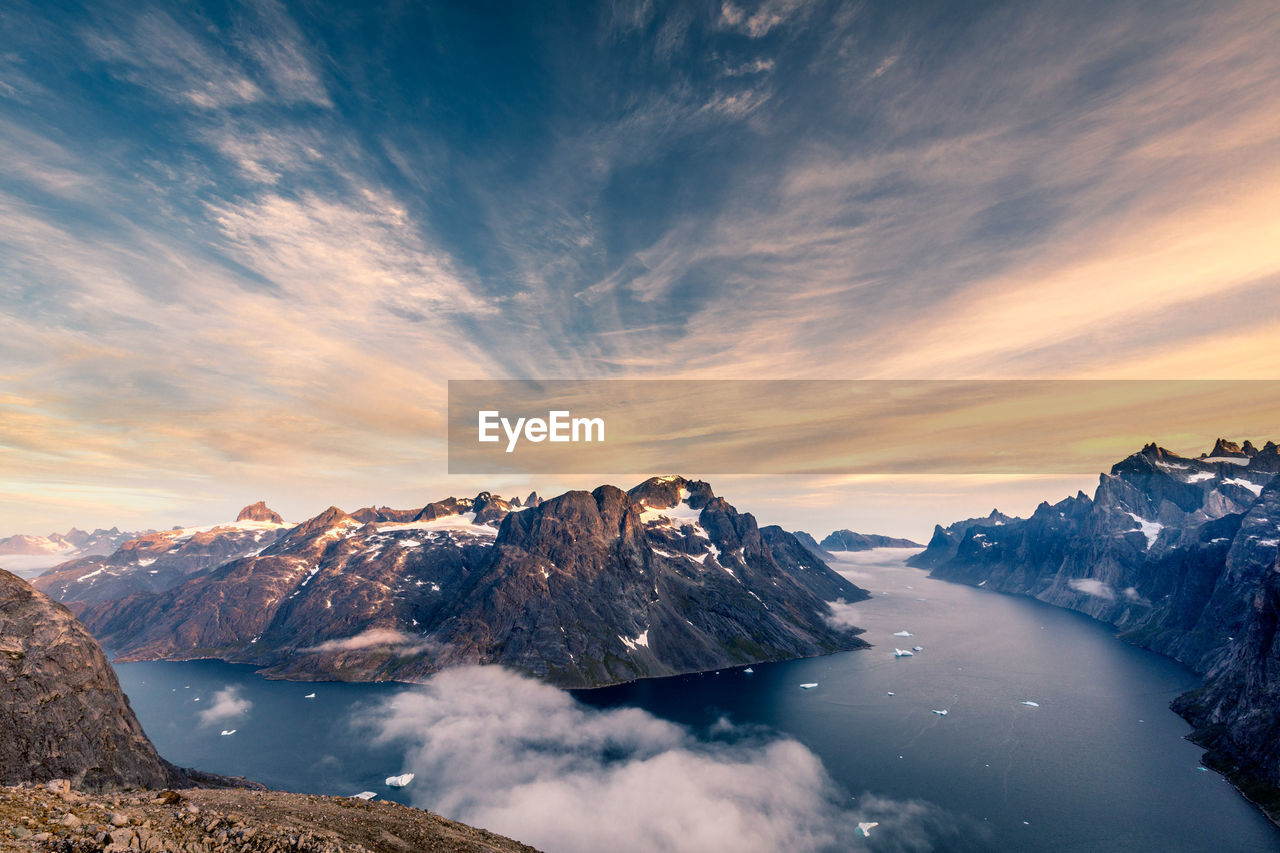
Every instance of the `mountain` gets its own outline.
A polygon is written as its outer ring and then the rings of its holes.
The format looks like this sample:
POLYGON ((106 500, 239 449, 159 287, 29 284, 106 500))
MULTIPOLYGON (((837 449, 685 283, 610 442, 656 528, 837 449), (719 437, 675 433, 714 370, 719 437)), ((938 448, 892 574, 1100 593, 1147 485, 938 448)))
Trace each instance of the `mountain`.
POLYGON ((28 556, 52 554, 56 555, 77 556, 114 551, 121 543, 140 534, 123 532, 114 527, 110 529, 98 529, 90 533, 72 527, 66 534, 52 533, 46 536, 19 534, 0 539, 0 555, 15 555, 28 556))
POLYGON ((863 551, 878 548, 924 548, 920 544, 908 539, 890 537, 874 534, 862 534, 846 529, 842 529, 833 532, 823 539, 820 544, 821 548, 829 552, 846 551, 863 551))
POLYGON ((1053 505, 1043 502, 1028 519, 997 514, 937 528, 927 549, 908 562, 942 579, 984 585, 986 589, 1027 596, 1084 613, 1115 626, 1120 637, 1183 662, 1205 678, 1205 687, 1178 698, 1173 707, 1196 727, 1193 738, 1210 749, 1206 759, 1229 775, 1249 796, 1280 816, 1280 648, 1275 637, 1280 615, 1280 455, 1272 441, 1251 453, 1220 438, 1211 451, 1196 459, 1185 458, 1152 444, 1118 463, 1101 478, 1093 498, 1081 493, 1053 505))
POLYGON ((280 525, 284 523, 283 518, 276 512, 268 508, 262 500, 243 508, 237 516, 236 522, 250 521, 265 522, 280 525))
POLYGON ((86 602, 82 619, 122 660, 216 658, 259 665, 270 676, 300 679, 421 681, 444 666, 496 662, 561 686, 581 687, 818 654, 866 646, 852 631, 831 625, 829 602, 868 597, 779 528, 759 528, 751 514, 740 513, 702 482, 666 477, 647 480, 627 493, 610 485, 544 500, 509 501, 486 492, 471 499, 447 498, 414 511, 369 508, 349 514, 335 507, 283 533, 258 553, 243 555, 167 588, 86 602))
POLYGON ((830 559, 832 555, 824 549, 812 535, 804 531, 795 531, 793 535, 807 551, 817 559, 824 560, 830 559))
POLYGON ((287 529, 280 516, 260 502, 242 510, 236 523, 203 527, 181 528, 145 534, 124 542, 111 554, 82 557, 53 567, 32 582, 37 588, 80 613, 90 603, 117 599, 133 593, 164 591, 192 576, 236 558, 260 552, 287 529))
POLYGON ((0 784, 66 778, 78 786, 93 788, 129 786, 163 787, 183 779, 182 773, 160 758, 138 723, 103 652, 88 631, 67 610, 10 573, 0 569, 0 732, 0 784))

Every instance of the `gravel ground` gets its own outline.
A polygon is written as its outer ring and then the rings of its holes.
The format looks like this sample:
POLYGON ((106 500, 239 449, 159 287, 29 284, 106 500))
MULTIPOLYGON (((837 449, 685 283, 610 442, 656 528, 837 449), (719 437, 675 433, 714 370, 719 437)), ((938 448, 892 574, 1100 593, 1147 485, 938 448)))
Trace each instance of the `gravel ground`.
POLYGON ((145 853, 277 853, 311 850, 315 853, 358 853, 362 851, 439 851, 443 853, 537 851, 504 837, 396 803, 239 789, 191 789, 176 791, 135 790, 105 794, 81 793, 60 780, 46 784, 0 787, 0 851, 63 851, 70 853, 141 851, 145 853))

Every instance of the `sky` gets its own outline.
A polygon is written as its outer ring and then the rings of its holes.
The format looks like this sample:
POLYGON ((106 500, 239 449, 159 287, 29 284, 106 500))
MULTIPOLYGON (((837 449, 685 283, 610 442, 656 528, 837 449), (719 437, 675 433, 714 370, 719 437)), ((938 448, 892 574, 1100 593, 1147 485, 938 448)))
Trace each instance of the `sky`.
MULTIPOLYGON (((595 486, 591 478, 450 478, 445 466, 445 382, 481 378, 1280 378, 1280 11, 1273 2, 640 2, 628 3, 24 2, 0 6, 0 536, 93 526, 152 527, 219 521, 259 498, 298 521, 334 504, 415 506, 452 494, 595 486)), ((763 520, 819 532, 846 526, 911 536, 993 506, 1021 512, 1094 484, 1096 471, 1073 477, 720 478, 716 490, 763 520)), ((1185 453, 1208 449, 1173 425, 1154 439, 1185 453)))

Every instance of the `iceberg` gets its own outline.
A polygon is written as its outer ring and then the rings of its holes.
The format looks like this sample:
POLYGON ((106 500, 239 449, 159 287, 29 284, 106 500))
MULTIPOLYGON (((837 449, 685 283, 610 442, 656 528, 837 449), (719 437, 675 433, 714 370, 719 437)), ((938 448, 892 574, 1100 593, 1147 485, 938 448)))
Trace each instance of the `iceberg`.
POLYGON ((945 709, 940 710, 936 709, 932 709, 932 713, 939 716, 948 716, 949 711, 945 709))
POLYGON ((893 696, 896 694, 892 691, 887 691, 887 695, 889 696, 893 696))
POLYGON ((869 837, 871 829, 879 826, 878 822, 859 822, 858 827, 858 831, 865 837, 869 837))
POLYGON ((914 635, 904 629, 893 633, 893 636, 900 637, 910 637, 914 635))
POLYGON ((914 656, 914 652, 910 650, 907 650, 895 648, 894 651, 894 657, 907 657, 914 656))
POLYGON ((227 736, 234 735, 237 731, 235 728, 230 730, 222 730, 220 734, 222 736, 227 736))
POLYGON ((385 783, 388 787, 403 788, 412 782, 415 777, 414 773, 410 772, 399 775, 386 778, 385 783))
POLYGON ((1028 700, 1024 700, 1019 704, 1030 707, 1039 707, 1039 703, 1032 701, 1028 700))
POLYGON ((985 580, 978 584, 979 587, 984 587, 987 581, 985 580))
POLYGON ((312 693, 307 694, 303 697, 306 699, 313 699, 317 696, 316 695, 313 691, 312 693))
POLYGON ((753 674, 754 672, 753 668, 751 667, 747 667, 743 672, 746 674, 753 674))
POLYGON ((917 645, 912 647, 912 650, 916 652, 920 652, 924 650, 924 646, 922 646, 917 645))
POLYGON ((818 682, 812 682, 810 683, 803 683, 799 685, 801 689, 806 689, 806 690, 814 688, 818 686, 818 682))
POLYGON ((368 801, 374 799, 378 795, 374 792, 368 791, 364 791, 351 796, 350 798, 368 801))

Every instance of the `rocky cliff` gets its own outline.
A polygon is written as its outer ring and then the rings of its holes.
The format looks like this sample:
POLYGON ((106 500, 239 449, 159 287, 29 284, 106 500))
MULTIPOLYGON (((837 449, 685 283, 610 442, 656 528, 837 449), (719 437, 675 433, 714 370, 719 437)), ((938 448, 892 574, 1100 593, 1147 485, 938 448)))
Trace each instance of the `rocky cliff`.
POLYGON ((138 723, 106 658, 94 639, 68 610, 10 573, 0 570, 0 784, 65 778, 88 788, 128 786, 165 786, 181 779, 181 773, 160 758, 138 723))
POLYGON ((348 514, 335 507, 286 532, 259 553, 235 559, 165 590, 90 603, 83 616, 90 628, 125 660, 212 657, 260 665, 271 676, 303 679, 421 680, 444 666, 498 662, 564 687, 581 687, 772 660, 816 655, 866 645, 851 632, 831 625, 829 602, 867 597, 780 528, 759 529, 754 519, 713 494, 709 484, 668 477, 652 479, 627 492, 611 486, 521 502, 483 493, 472 499, 449 498, 412 511, 371 508, 348 514))
POLYGON ((1280 815, 1280 654, 1276 642, 1280 508, 1280 453, 1271 441, 1261 449, 1219 439, 1212 451, 1192 460, 1150 444, 1104 473, 1092 498, 1082 493, 1052 505, 1043 502, 1028 519, 996 514, 937 528, 927 549, 909 562, 943 579, 981 585, 987 589, 1028 596, 1085 613, 1115 626, 1121 638, 1180 660, 1206 677, 1205 688, 1180 698, 1174 707, 1197 727, 1195 738, 1210 748, 1210 760, 1228 772, 1242 789, 1280 815))

